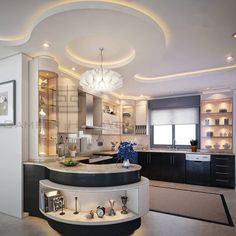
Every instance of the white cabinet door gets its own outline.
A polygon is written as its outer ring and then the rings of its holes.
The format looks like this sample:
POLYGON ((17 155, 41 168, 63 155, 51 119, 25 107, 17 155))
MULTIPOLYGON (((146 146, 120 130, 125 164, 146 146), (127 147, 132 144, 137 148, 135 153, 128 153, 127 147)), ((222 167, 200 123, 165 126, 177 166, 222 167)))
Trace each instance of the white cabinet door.
POLYGON ((136 103, 136 125, 147 125, 147 101, 139 101, 137 102, 136 103))

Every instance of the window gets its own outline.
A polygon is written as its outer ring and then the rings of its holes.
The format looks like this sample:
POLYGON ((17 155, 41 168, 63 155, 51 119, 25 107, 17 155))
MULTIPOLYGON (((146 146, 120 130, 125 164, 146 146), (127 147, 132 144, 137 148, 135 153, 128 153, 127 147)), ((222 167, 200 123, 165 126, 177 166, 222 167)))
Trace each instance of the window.
POLYGON ((199 124, 199 110, 198 106, 193 108, 177 108, 171 109, 151 110, 150 114, 151 130, 151 147, 155 147, 170 146, 175 145, 180 147, 189 146, 191 139, 199 139, 199 133, 198 131, 199 127, 198 122, 199 124))
POLYGON ((190 143, 189 143, 191 139, 196 139, 196 125, 194 124, 188 124, 186 125, 175 125, 175 144, 178 145, 190 145, 190 143))
POLYGON ((171 145, 172 143, 172 125, 155 125, 154 128, 154 135, 153 140, 154 138, 154 144, 157 145, 171 145))

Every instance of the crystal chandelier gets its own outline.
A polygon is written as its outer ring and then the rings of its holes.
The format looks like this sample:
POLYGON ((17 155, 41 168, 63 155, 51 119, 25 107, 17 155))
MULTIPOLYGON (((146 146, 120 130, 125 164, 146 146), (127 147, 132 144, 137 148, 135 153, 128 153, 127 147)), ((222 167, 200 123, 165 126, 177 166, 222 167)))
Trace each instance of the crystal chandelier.
POLYGON ((89 70, 83 73, 80 78, 80 85, 84 88, 98 91, 103 92, 110 92, 117 89, 122 87, 123 85, 123 80, 122 76, 118 73, 114 71, 108 69, 104 69, 103 66, 103 48, 100 48, 101 58, 101 63, 100 68, 89 70))

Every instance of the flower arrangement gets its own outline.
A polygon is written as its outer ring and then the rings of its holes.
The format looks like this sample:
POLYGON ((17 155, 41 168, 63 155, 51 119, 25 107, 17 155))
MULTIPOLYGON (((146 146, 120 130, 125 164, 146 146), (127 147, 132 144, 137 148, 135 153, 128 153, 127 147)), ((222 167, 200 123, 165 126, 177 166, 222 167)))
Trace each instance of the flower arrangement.
POLYGON ((133 143, 130 143, 132 142, 123 141, 125 142, 120 142, 120 144, 118 148, 118 152, 117 154, 118 160, 125 161, 129 160, 130 162, 137 163, 137 152, 134 151, 133 146, 137 144, 133 143))

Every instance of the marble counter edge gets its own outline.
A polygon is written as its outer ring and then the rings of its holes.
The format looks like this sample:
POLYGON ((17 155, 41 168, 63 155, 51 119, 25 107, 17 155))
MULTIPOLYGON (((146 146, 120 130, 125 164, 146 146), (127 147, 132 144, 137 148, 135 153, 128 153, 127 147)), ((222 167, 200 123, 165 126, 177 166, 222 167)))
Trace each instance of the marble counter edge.
POLYGON ((34 162, 26 162, 23 164, 30 165, 36 165, 45 167, 50 170, 64 173, 79 174, 109 174, 124 173, 137 171, 141 170, 141 166, 136 164, 131 164, 129 168, 124 168, 122 167, 122 163, 112 164, 102 164, 98 165, 94 164, 87 164, 81 163, 77 166, 73 167, 66 167, 61 164, 60 163, 55 161, 56 162, 48 162, 44 163, 34 162))
MULTIPOLYGON (((236 155, 232 152, 233 153, 227 152, 210 152, 205 150, 201 150, 196 152, 192 152, 191 150, 180 150, 182 149, 176 150, 171 150, 165 149, 167 150, 155 149, 145 149, 143 150, 136 150, 137 153, 142 152, 159 153, 172 153, 195 154, 218 155, 236 155)), ((113 155, 117 154, 117 151, 104 151, 102 152, 94 152, 94 154, 99 155, 113 155)))

